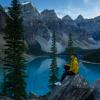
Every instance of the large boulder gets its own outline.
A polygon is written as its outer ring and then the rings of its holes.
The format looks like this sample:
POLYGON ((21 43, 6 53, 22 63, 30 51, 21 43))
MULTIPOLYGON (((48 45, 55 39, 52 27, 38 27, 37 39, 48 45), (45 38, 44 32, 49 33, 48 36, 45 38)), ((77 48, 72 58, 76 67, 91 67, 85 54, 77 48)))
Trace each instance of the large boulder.
POLYGON ((100 100, 100 79, 96 81, 93 87, 94 87, 94 93, 93 91, 94 99, 95 100, 100 100))
MULTIPOLYGON (((52 91, 46 95, 44 96, 40 96, 40 97, 33 94, 35 93, 30 94, 29 99, 27 100, 95 100, 92 96, 94 92, 93 93, 94 89, 95 88, 91 88, 86 80, 82 77, 78 75, 74 76, 70 76, 64 80, 61 86, 56 86, 53 91, 52 91)), ((96 100, 100 100, 100 99, 96 99, 96 100)))
MULTIPOLYGON (((35 93, 31 93, 28 100, 95 100, 91 98, 93 97, 92 96, 94 89, 95 88, 91 88, 88 83, 84 78, 79 75, 75 75, 77 76, 70 76, 66 78, 63 82, 61 86, 56 86, 51 92, 46 95, 42 96, 37 96, 33 94, 35 93)), ((97 100, 99 100, 98 98, 97 100)))
POLYGON ((90 96, 93 91, 94 90, 90 88, 87 81, 82 77, 78 75, 74 76, 71 76, 67 78, 69 79, 65 79, 61 86, 56 86, 55 88, 48 97, 48 99, 46 100, 85 100, 90 96))

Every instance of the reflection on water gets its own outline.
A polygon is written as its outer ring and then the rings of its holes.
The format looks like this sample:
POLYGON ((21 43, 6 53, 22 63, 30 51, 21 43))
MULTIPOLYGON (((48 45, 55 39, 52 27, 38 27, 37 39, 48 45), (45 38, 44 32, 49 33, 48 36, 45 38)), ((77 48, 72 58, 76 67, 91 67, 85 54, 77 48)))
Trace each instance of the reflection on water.
POLYGON ((97 79, 100 79, 100 65, 84 64, 80 63, 79 65, 80 67, 80 75, 84 76, 88 81, 91 86, 97 79))
MULTIPOLYGON (((28 71, 27 86, 27 92, 30 93, 28 92, 33 92, 37 94, 42 95, 48 92, 49 91, 48 86, 49 82, 48 84, 50 73, 49 71, 51 63, 51 59, 49 58, 41 58, 37 59, 34 59, 36 60, 29 63, 27 69, 28 67, 28 71)), ((61 67, 65 64, 65 61, 63 59, 59 58, 57 60, 57 64, 59 68, 60 71, 59 76, 60 77, 63 70, 61 67)))
POLYGON ((90 64, 83 64, 83 66, 85 66, 88 70, 93 71, 97 73, 100 73, 100 65, 90 64))
MULTIPOLYGON (((36 93, 38 95, 42 95, 46 94, 49 90, 48 86, 49 82, 48 84, 50 73, 49 68, 50 70, 51 59, 48 57, 40 57, 42 58, 38 58, 27 64, 27 80, 26 78, 27 85, 26 89, 28 93, 31 92, 36 93)), ((95 81, 96 80, 100 78, 100 66, 96 65, 89 64, 85 64, 79 63, 79 74, 86 78, 88 80, 89 84, 93 84, 95 81)), ((59 75, 58 77, 60 78, 63 72, 63 67, 66 62, 65 59, 65 57, 61 57, 57 58, 57 64, 59 68, 59 75)), ((3 70, 1 66, 0 71, 0 83, 2 83, 3 77, 3 70)))
MULTIPOLYGON (((41 95, 45 94, 49 91, 48 86, 49 82, 48 84, 50 74, 49 70, 51 62, 51 59, 46 57, 47 58, 41 58, 43 57, 36 59, 28 64, 27 66, 29 67, 27 67, 28 71, 27 86, 27 92, 30 93, 28 92, 33 92, 39 95, 41 95)), ((90 84, 93 84, 96 79, 100 78, 100 66, 88 64, 85 64, 85 65, 81 63, 79 63, 79 74, 83 76, 87 79, 90 84)), ((63 71, 63 67, 66 62, 65 61, 65 57, 60 57, 62 58, 57 58, 57 64, 59 68, 59 79, 61 76, 63 71)))

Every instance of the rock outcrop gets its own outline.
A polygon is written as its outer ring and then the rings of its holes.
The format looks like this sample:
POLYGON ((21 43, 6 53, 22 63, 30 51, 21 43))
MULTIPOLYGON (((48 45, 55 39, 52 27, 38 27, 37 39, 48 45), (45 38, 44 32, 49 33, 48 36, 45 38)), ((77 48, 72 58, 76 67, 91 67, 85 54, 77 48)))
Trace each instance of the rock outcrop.
MULTIPOLYGON (((61 86, 57 86, 53 89, 54 90, 50 92, 52 93, 48 93, 46 96, 40 97, 37 98, 37 97, 33 95, 33 97, 36 97, 33 99, 38 100, 89 100, 90 96, 93 92, 94 89, 92 87, 91 89, 87 81, 82 77, 78 75, 74 76, 70 76, 66 79, 64 80, 61 86)), ((32 100, 32 99, 33 98, 29 99, 32 100)))
POLYGON ((55 88, 52 92, 48 98, 48 100, 86 100, 92 92, 94 90, 90 88, 86 80, 80 76, 78 75, 74 76, 72 76, 67 79, 66 78, 62 84, 62 86, 59 86, 55 87, 55 88))
POLYGON ((96 81, 93 87, 94 88, 93 97, 94 95, 94 100, 100 100, 100 79, 96 81))

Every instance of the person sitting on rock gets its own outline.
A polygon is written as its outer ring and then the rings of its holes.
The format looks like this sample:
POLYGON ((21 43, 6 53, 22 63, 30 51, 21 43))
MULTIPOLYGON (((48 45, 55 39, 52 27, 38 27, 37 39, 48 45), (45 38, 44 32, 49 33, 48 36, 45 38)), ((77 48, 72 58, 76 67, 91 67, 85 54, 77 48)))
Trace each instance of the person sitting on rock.
POLYGON ((72 75, 70 76, 78 74, 78 68, 79 70, 78 65, 78 61, 76 56, 75 55, 74 53, 71 57, 71 65, 66 64, 65 66, 64 64, 64 72, 61 78, 60 82, 56 82, 55 85, 61 85, 62 81, 64 80, 67 75, 72 75))

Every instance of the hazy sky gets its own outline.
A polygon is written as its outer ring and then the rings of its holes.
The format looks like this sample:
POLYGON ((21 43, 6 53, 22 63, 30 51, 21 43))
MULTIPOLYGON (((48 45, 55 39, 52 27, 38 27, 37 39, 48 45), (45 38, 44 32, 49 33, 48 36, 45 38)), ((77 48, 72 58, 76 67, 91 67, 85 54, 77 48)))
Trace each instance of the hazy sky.
MULTIPOLYGON (((86 18, 92 18, 100 15, 100 0, 32 0, 33 3, 39 11, 43 11, 45 9, 54 9, 59 17, 62 17, 68 14, 69 15, 73 18, 75 19, 80 13, 82 15, 86 18)), ((8 6, 9 5, 11 0, 0 0, 0 4, 4 6, 8 6)), ((29 0, 19 0, 22 1, 31 1, 29 0)))

